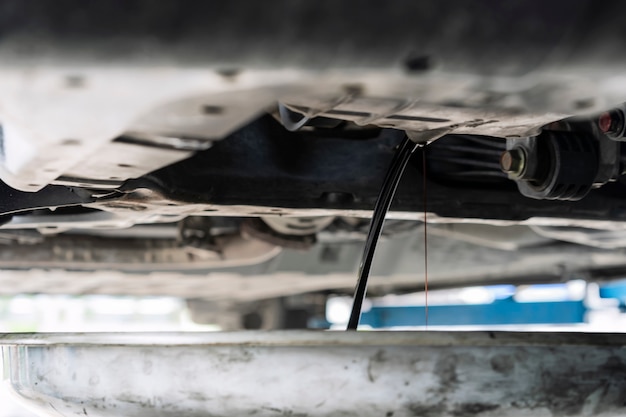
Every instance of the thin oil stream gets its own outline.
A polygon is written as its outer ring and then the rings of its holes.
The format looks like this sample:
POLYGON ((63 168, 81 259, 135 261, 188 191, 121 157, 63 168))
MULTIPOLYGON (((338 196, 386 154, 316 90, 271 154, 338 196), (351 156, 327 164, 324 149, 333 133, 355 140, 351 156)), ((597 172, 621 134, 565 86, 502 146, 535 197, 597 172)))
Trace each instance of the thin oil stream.
POLYGON ((424 289, 425 311, 425 328, 428 329, 428 246, 427 223, 427 187, 426 174, 427 170, 426 163, 426 146, 422 147, 423 185, 423 209, 424 213, 423 230, 424 258, 424 289))
MULTIPOLYGON (((389 209, 402 175, 411 156, 416 149, 425 145, 412 142, 407 136, 398 147, 386 175, 375 205, 359 269, 358 280, 354 295, 352 307, 347 330, 356 330, 360 320, 362 310, 362 306, 366 295, 369 276, 374 256, 376 246, 381 234, 384 223, 385 217, 389 209)), ((426 238, 426 227, 423 234, 426 238)))

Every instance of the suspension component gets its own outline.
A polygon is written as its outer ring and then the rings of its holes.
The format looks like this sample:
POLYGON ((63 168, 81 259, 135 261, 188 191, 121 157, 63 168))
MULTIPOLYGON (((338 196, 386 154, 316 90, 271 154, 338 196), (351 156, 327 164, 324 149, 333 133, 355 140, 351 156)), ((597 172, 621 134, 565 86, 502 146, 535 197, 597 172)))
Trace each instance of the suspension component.
MULTIPOLYGON (((536 199, 563 200, 577 201, 583 198, 592 188, 608 181, 612 176, 618 157, 616 152, 609 158, 601 158, 599 153, 614 150, 614 146, 609 144, 609 149, 600 146, 599 141, 591 133, 547 130, 538 136, 530 138, 511 140, 507 141, 507 149, 501 156, 500 163, 502 171, 508 174, 509 179, 515 180, 520 191, 525 196, 536 199), (607 169, 606 165, 610 165, 611 173, 607 176, 607 169)), ((603 137, 599 140, 609 141, 603 137)))

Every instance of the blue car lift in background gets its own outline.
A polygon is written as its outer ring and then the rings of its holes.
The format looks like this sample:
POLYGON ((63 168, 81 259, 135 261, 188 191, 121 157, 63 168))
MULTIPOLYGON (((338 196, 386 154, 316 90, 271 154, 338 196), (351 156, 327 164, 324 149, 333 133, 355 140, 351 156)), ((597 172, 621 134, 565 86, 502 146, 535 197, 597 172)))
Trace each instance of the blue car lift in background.
MULTIPOLYGON (((585 298, 577 300, 566 299, 546 301, 530 301, 520 302, 515 300, 512 292, 503 296, 497 297, 490 303, 478 304, 431 305, 428 309, 428 326, 494 325, 549 324, 568 324, 585 323, 585 317, 590 308, 585 298)), ((381 328, 425 325, 425 307, 412 305, 378 305, 374 302, 372 307, 361 315, 361 324, 375 328, 381 328)), ((619 300, 619 306, 624 312, 626 304, 626 279, 601 285, 599 294, 601 298, 619 300)), ((563 288, 566 284, 551 284, 537 287, 544 287, 563 288)))

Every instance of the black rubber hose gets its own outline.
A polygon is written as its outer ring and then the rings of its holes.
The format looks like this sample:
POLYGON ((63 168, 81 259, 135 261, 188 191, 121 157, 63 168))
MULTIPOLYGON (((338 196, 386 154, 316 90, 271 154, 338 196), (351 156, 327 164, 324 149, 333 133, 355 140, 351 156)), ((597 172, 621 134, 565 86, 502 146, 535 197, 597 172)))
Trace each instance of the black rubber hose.
POLYGON ((356 330, 359 324, 363 302, 365 298, 367 290, 368 280, 374 256, 376 246, 382 231, 385 218, 391 204, 400 180, 412 153, 422 145, 412 142, 407 136, 400 145, 396 152, 388 170, 375 205, 359 269, 359 274, 354 296, 350 318, 348 324, 347 330, 356 330))

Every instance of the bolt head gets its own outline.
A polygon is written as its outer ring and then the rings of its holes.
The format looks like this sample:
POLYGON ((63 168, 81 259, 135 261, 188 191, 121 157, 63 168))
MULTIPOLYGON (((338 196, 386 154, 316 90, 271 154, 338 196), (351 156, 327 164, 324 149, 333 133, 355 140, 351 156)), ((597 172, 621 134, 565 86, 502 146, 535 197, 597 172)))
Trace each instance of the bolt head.
POLYGON ((525 154, 522 149, 517 148, 505 151, 501 156, 500 160, 500 164, 502 171, 508 174, 512 177, 519 177, 523 172, 525 168, 526 163, 526 159, 525 154))
POLYGON ((601 131, 601 132, 606 133, 610 132, 612 127, 613 122, 611 114, 608 112, 604 112, 606 113, 601 114, 598 119, 598 126, 601 131))
POLYGON ((625 123, 626 119, 624 113, 621 109, 615 109, 610 111, 605 112, 599 115, 596 122, 598 127, 601 132, 605 134, 610 138, 615 139, 619 138, 623 138, 626 134, 624 131, 625 123))

